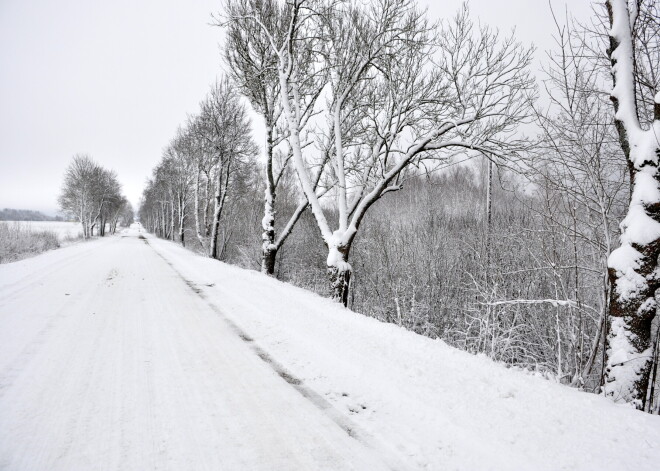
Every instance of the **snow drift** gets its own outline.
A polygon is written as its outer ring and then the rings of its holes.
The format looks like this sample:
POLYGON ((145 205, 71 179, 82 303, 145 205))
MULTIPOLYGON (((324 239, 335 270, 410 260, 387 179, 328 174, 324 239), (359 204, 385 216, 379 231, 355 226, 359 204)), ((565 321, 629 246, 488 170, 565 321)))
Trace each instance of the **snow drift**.
POLYGON ((357 426, 357 438, 396 456, 395 461, 412 469, 475 470, 588 470, 657 469, 660 462, 660 417, 643 414, 627 406, 613 404, 609 400, 503 367, 484 357, 476 357, 451 347, 439 340, 433 340, 352 312, 332 301, 257 273, 196 256, 172 243, 150 237, 149 243, 212 304, 290 374, 332 404, 334 410, 357 426))

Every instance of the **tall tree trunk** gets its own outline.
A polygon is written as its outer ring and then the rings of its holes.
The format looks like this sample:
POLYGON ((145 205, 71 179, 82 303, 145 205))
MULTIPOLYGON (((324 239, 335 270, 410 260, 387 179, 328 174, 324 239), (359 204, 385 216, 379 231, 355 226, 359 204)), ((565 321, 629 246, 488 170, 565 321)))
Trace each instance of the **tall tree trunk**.
POLYGON ((88 239, 89 238, 85 215, 83 214, 85 213, 84 208, 84 203, 82 203, 80 208, 79 219, 81 223, 83 231, 83 235, 84 239, 88 239))
POLYGON ((185 227, 184 229, 185 221, 185 205, 184 196, 180 194, 178 197, 179 215, 179 236, 180 242, 185 248, 185 233, 184 235, 185 227))
POLYGON ((230 172, 230 167, 231 157, 227 164, 227 168, 223 171, 222 158, 220 161, 218 172, 217 186, 215 196, 215 205, 214 216, 212 226, 210 253, 211 258, 219 258, 218 242, 219 228, 220 220, 226 198, 230 172))
POLYGON ((166 205, 163 201, 161 204, 161 215, 160 219, 161 225, 160 230, 161 234, 159 235, 163 238, 168 238, 167 229, 167 222, 166 205))
POLYGON ((198 162, 196 172, 196 178, 194 196, 194 202, 195 224, 195 229, 197 238, 202 248, 202 249, 206 251, 205 241, 203 236, 202 236, 200 223, 199 212, 199 203, 200 175, 201 173, 198 162))
POLYGON ((172 197, 172 200, 170 204, 170 230, 169 235, 171 240, 174 241, 175 237, 175 211, 174 200, 172 197))
POLYGON ((492 207, 493 185, 493 163, 489 157, 488 162, 487 191, 486 212, 486 270, 485 275, 487 289, 490 289, 490 275, 491 269, 490 265, 491 261, 492 230, 492 207))
POLYGON ((651 334, 652 322, 657 309, 655 293, 659 286, 657 270, 660 251, 660 176, 658 172, 660 149, 657 138, 660 134, 660 94, 655 96, 654 118, 650 129, 643 130, 639 122, 634 78, 633 40, 627 0, 608 0, 607 5, 610 23, 610 48, 608 52, 612 67, 613 88, 611 96, 615 112, 615 123, 621 147, 627 158, 631 183, 631 200, 626 218, 622 221, 621 246, 612 252, 608 261, 611 290, 604 391, 605 395, 615 400, 631 403, 640 410, 644 409, 652 361, 651 356, 651 334))
POLYGON ((652 357, 652 363, 650 383, 650 390, 648 395, 649 401, 647 411, 652 414, 654 410, 655 390, 656 379, 657 379, 658 362, 660 359, 660 353, 658 349, 660 345, 660 326, 656 328, 655 339, 653 344, 652 357))
POLYGON ((217 258, 218 251, 217 247, 218 243, 218 239, 219 227, 221 212, 221 180, 219 176, 216 190, 215 197, 214 215, 213 220, 211 227, 211 236, 210 241, 209 256, 212 258, 217 258))
POLYGON ((276 197, 272 161, 273 154, 272 123, 266 123, 266 170, 266 183, 264 209, 264 216, 262 220, 262 227, 263 231, 262 236, 262 261, 261 272, 269 275, 273 275, 278 247, 275 243, 275 210, 274 206, 276 197))
POLYGON ((206 172, 206 181, 204 198, 205 198, 203 226, 204 228, 204 236, 209 238, 210 232, 209 214, 210 204, 211 180, 210 176, 208 172, 206 172))

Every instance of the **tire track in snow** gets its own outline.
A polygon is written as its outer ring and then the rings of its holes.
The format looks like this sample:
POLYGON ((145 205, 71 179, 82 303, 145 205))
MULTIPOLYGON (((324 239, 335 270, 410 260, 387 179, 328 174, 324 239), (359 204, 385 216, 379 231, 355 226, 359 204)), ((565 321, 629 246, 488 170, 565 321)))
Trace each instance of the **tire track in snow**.
MULTIPOLYGON (((283 365, 257 344, 251 336, 223 313, 221 309, 209 300, 201 288, 183 276, 170 261, 151 245, 146 237, 140 234, 139 238, 152 249, 195 294, 205 302, 207 306, 221 318, 243 342, 249 345, 253 352, 281 378, 303 397, 320 410, 351 438, 367 448, 375 451, 379 449, 371 444, 373 439, 370 434, 353 422, 338 410, 327 400, 286 369, 283 365)), ((389 468, 393 470, 403 470, 409 468, 399 458, 391 455, 381 456, 389 468)))
POLYGON ((147 469, 182 470, 368 470, 387 469, 380 454, 351 438, 325 414, 290 387, 252 347, 200 296, 192 296, 180 277, 154 250, 134 236, 117 243, 101 244, 91 257, 78 258, 87 247, 27 264, 7 282, 21 279, 27 284, 55 262, 64 267, 0 309, 1 352, 13 371, 0 368, 0 379, 7 382, 5 393, 0 399, 0 468, 14 471, 69 470, 143 471, 147 469), (78 262, 62 265, 62 256, 75 256, 78 262))

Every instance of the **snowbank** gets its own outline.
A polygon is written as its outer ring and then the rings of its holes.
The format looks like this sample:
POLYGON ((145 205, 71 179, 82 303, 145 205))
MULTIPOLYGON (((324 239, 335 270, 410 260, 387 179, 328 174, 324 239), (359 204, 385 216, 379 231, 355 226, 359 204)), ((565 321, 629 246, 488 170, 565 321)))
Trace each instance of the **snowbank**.
POLYGON ((395 326, 353 313, 331 301, 255 272, 244 270, 195 255, 173 243, 150 237, 149 242, 219 313, 237 326, 245 338, 293 377, 292 384, 301 381, 300 391, 309 390, 332 406, 328 413, 341 417, 358 439, 396 457, 395 461, 411 469, 474 470, 624 470, 658 470, 660 461, 660 417, 647 415, 590 394, 504 368, 484 357, 476 357, 448 346, 443 342, 422 337, 395 326))

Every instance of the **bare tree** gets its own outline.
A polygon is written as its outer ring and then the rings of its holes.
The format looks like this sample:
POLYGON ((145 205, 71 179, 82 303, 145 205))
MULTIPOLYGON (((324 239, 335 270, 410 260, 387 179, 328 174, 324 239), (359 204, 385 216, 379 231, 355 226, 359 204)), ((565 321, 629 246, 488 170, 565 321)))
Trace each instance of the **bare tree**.
POLYGON ((424 158, 445 159, 457 150, 474 150, 494 157, 515 151, 507 137, 518 123, 528 117, 526 94, 534 87, 526 69, 531 55, 510 38, 500 41, 497 34, 486 28, 474 29, 465 7, 450 24, 444 26, 437 41, 435 28, 410 0, 380 0, 361 5, 339 2, 316 2, 299 0, 292 2, 286 33, 280 36, 254 15, 243 16, 256 22, 267 35, 276 58, 281 101, 295 168, 328 251, 327 268, 333 297, 346 305, 352 269, 348 261, 351 247, 364 216, 373 203, 387 193, 400 188, 400 177, 408 167, 424 158), (318 161, 303 152, 301 117, 305 112, 298 93, 301 83, 318 74, 318 70, 327 71, 329 79, 324 94, 328 105, 321 111, 320 152, 330 156, 331 181, 337 217, 336 230, 328 222, 327 210, 316 192, 310 169, 318 161), (319 69, 309 69, 310 60, 319 69))
POLYGON ((627 169, 616 140, 616 131, 611 121, 607 96, 600 91, 605 87, 607 78, 598 60, 594 60, 592 52, 594 42, 589 32, 569 18, 563 26, 555 19, 557 26, 557 48, 549 54, 543 83, 551 104, 546 111, 537 107, 537 121, 541 131, 540 142, 525 162, 527 174, 536 187, 539 200, 552 203, 530 206, 543 220, 548 234, 568 235, 571 241, 573 262, 546 266, 546 270, 553 272, 558 280, 564 277, 558 272, 571 270, 574 279, 559 283, 569 288, 557 290, 571 303, 570 316, 577 318, 570 326, 576 330, 565 336, 565 344, 570 347, 569 355, 575 358, 572 383, 582 385, 596 361, 604 335, 610 295, 607 271, 607 260, 613 248, 617 225, 627 203, 628 189, 627 169), (600 297, 586 296, 582 287, 593 283, 594 274, 600 272, 600 297), (591 298, 598 304, 590 305, 591 298), (585 253, 595 254, 585 258, 585 253))
POLYGON ((90 236, 87 222, 92 205, 92 181, 94 170, 96 165, 90 157, 86 155, 79 154, 74 156, 71 163, 66 170, 62 191, 59 197, 59 203, 61 210, 75 216, 82 225, 83 229, 83 235, 86 239, 90 236))
POLYGON ((195 231, 200 245, 210 257, 220 258, 223 245, 227 239, 220 245, 221 219, 234 187, 238 187, 245 174, 249 173, 256 150, 250 136, 250 124, 245 107, 240 102, 240 97, 228 79, 223 79, 215 84, 200 106, 200 112, 188 119, 185 127, 180 128, 168 147, 143 193, 140 215, 148 230, 156 232, 159 236, 174 240, 177 231, 179 240, 184 246, 186 228, 193 205, 195 231))
MULTIPOLYGON (((281 7, 276 0, 251 0, 247 2, 228 0, 225 6, 225 14, 229 18, 225 51, 225 58, 232 72, 232 77, 242 93, 250 102, 254 110, 262 116, 265 125, 264 148, 264 216, 262 220, 262 272, 270 275, 274 273, 277 254, 292 231, 296 223, 308 205, 306 200, 300 202, 277 236, 276 225, 277 190, 282 182, 292 155, 288 150, 278 152, 277 147, 284 143, 287 133, 281 122, 282 112, 279 77, 277 71, 277 58, 270 41, 280 43, 286 34, 293 10, 288 4, 281 7)), ((314 105, 324 84, 313 75, 306 80, 298 83, 297 96, 303 103, 299 127, 303 129, 313 115, 314 105)), ((322 165, 317 173, 316 184, 321 176, 322 165)), ((312 67, 308 61, 305 66, 312 67)))
POLYGON ((121 187, 114 172, 103 168, 91 159, 88 155, 78 154, 73 159, 66 171, 62 191, 59 197, 59 203, 62 210, 74 216, 82 224, 84 237, 88 238, 94 236, 94 228, 98 225, 98 235, 105 235, 106 224, 116 209, 125 199, 121 194, 121 187))
POLYGON ((233 175, 236 168, 244 160, 256 155, 257 151, 248 131, 251 127, 246 108, 241 103, 235 88, 226 77, 215 84, 206 100, 202 104, 197 123, 192 129, 196 133, 203 152, 210 156, 214 177, 214 205, 209 248, 209 257, 218 258, 218 237, 221 217, 224 209, 233 175))
POLYGON ((194 162, 191 156, 191 143, 185 129, 179 129, 175 137, 165 151, 165 154, 161 163, 161 168, 166 177, 166 181, 172 200, 172 216, 176 214, 179 242, 185 246, 185 224, 189 211, 188 204, 189 206, 191 195, 192 183, 194 176, 194 162))

